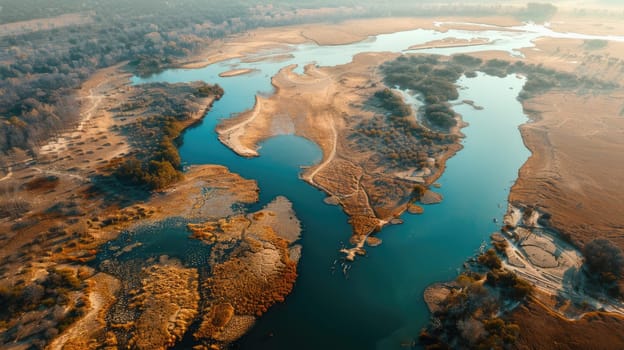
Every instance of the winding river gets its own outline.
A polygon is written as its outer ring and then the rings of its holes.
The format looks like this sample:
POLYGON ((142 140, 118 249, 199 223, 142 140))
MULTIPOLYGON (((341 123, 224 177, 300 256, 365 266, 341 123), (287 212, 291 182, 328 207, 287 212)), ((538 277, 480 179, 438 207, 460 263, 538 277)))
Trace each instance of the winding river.
MULTIPOLYGON (((463 78, 457 83, 461 87, 459 101, 468 99, 485 108, 481 111, 463 103, 454 107, 470 125, 462 130, 467 137, 463 140, 464 149, 448 161, 446 171, 439 181, 445 200, 441 204, 427 207, 423 216, 403 215, 404 224, 385 228, 379 235, 384 243, 376 248, 369 248, 367 256, 346 267, 342 265, 338 251, 351 232, 346 216, 339 207, 323 204, 324 194, 299 179, 300 167, 315 164, 321 160, 321 150, 310 141, 291 135, 275 137, 263 143, 258 158, 246 159, 239 157, 220 143, 214 130, 219 120, 252 108, 256 94, 271 94, 270 78, 286 65, 298 64, 299 69, 312 62, 324 67, 348 63, 355 54, 362 52, 408 52, 410 46, 447 38, 469 39, 489 38, 489 45, 423 50, 417 52, 444 54, 502 49, 512 55, 520 55, 519 48, 534 46, 531 41, 541 36, 575 37, 571 34, 554 33, 543 27, 525 26, 506 32, 493 27, 478 32, 450 30, 445 33, 427 30, 416 30, 372 37, 362 42, 341 46, 295 45, 286 51, 293 57, 280 63, 268 60, 251 63, 232 60, 193 70, 169 70, 146 79, 133 78, 134 83, 203 81, 220 84, 227 93, 214 106, 201 125, 186 131, 180 153, 185 164, 222 164, 245 177, 257 180, 261 191, 259 208, 278 195, 285 195, 291 200, 304 228, 302 243, 304 248, 299 267, 299 277, 292 293, 284 303, 272 307, 238 346, 245 349, 398 349, 411 342, 428 320, 429 315, 422 298, 424 288, 434 282, 453 279, 464 261, 475 254, 493 231, 497 230, 506 208, 509 190, 528 155, 517 126, 527 121, 517 97, 525 80, 515 75, 499 78, 479 74, 474 78, 463 78), (255 73, 223 78, 218 73, 233 69, 252 68, 255 73)), ((270 55, 285 53, 272 51, 259 54, 270 55)), ((185 234, 177 238, 186 241, 185 234)))

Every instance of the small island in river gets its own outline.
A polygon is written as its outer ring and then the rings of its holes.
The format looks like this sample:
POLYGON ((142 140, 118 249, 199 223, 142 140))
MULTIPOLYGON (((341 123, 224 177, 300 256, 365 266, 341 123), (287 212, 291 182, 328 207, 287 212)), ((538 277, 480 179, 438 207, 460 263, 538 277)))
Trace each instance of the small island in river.
POLYGON ((255 71, 252 69, 235 69, 229 71, 223 72, 218 75, 221 77, 231 77, 248 74, 249 74, 255 71))

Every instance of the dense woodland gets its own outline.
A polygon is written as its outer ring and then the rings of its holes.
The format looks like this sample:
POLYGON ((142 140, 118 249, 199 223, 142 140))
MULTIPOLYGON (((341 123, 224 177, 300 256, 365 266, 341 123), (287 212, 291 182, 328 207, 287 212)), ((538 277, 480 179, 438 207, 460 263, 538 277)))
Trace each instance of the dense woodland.
POLYGON ((202 98, 213 98, 218 100, 225 93, 219 85, 212 86, 202 82, 195 82, 188 84, 178 84, 156 83, 141 85, 133 98, 121 107, 121 113, 137 110, 143 110, 143 117, 123 127, 121 131, 128 135, 136 151, 132 156, 124 159, 117 159, 109 165, 118 179, 137 185, 144 185, 150 190, 161 189, 176 182, 182 178, 181 160, 177 148, 178 139, 183 128, 193 122, 192 115, 201 115, 205 113, 207 106, 201 103, 202 98))
MULTIPOLYGON (((120 0, 47 0, 44 5, 38 0, 1 0, 0 5, 3 9, 0 13, 0 24, 37 18, 52 17, 77 12, 92 11, 105 18, 118 17, 149 17, 170 15, 175 11, 184 11, 186 15, 195 15, 201 17, 211 17, 222 16, 220 20, 226 20, 233 17, 241 17, 250 9, 258 6, 259 2, 250 0, 236 0, 225 2, 219 2, 212 0, 178 0, 174 1, 160 0, 139 0, 131 2, 120 0)), ((379 10, 409 12, 410 16, 427 11, 441 11, 463 13, 469 12, 474 13, 478 12, 499 13, 504 11, 514 14, 526 16, 530 14, 537 16, 551 15, 556 8, 550 4, 532 3, 525 9, 518 9, 513 0, 472 0, 461 2, 470 6, 465 7, 458 3, 445 0, 396 0, 391 2, 339 0, 273 0, 263 7, 271 9, 290 10, 329 7, 360 7, 370 9, 379 12, 379 10)))
POLYGON ((209 0, 148 1, 96 0, 51 0, 43 2, 36 0, 1 0, 0 5, 0 24, 71 14, 79 14, 88 18, 87 23, 73 26, 38 27, 19 34, 0 35, 0 153, 6 154, 16 147, 33 152, 51 136, 70 127, 79 117, 79 102, 72 99, 72 92, 97 69, 129 60, 135 73, 149 75, 219 38, 261 26, 274 26, 307 22, 337 21, 345 18, 402 15, 426 16, 439 15, 479 15, 500 14, 526 16, 530 7, 524 8, 479 2, 449 4, 443 1, 420 1, 367 2, 312 0, 297 1, 289 0, 277 0, 268 5, 259 5, 255 1, 240 0, 221 2, 209 0), (331 11, 314 11, 322 7, 331 7, 331 11))
POLYGON ((526 99, 551 89, 584 90, 591 89, 606 90, 616 88, 618 84, 558 71, 538 65, 495 59, 485 61, 465 54, 453 55, 450 61, 444 60, 434 55, 406 57, 402 56, 381 66, 387 86, 397 86, 402 89, 409 89, 422 94, 425 104, 423 112, 426 120, 436 127, 445 128, 455 125, 452 120, 454 113, 450 107, 449 101, 459 98, 455 82, 464 74, 468 77, 473 77, 478 72, 483 72, 489 75, 502 77, 512 74, 521 74, 528 78, 519 98, 526 99))
MULTIPOLYGON (((231 32, 244 30, 244 24, 227 23, 223 20, 245 13, 234 7, 219 6, 219 10, 188 7, 186 11, 179 12, 170 9, 166 12, 141 15, 143 8, 134 2, 119 2, 119 6, 114 8, 118 15, 113 15, 109 10, 95 15, 91 24, 75 27, 60 28, 10 37, 0 37, 0 46, 7 49, 0 51, 0 116, 4 121, 0 126, 0 151, 5 153, 14 147, 34 150, 51 135, 71 125, 78 117, 78 103, 67 96, 97 69, 130 60, 140 72, 151 72, 174 59, 188 55, 207 39, 221 37, 231 32), (220 25, 201 25, 209 21, 220 25), (136 10, 125 9, 130 6, 136 10)), ((38 8, 30 0, 26 9, 38 8)), ((82 8, 73 4, 69 8, 82 8)), ((143 6, 151 4, 143 1, 143 6)), ((52 8, 53 2, 47 2, 52 8)))
POLYGON ((389 89, 384 89, 376 92, 367 104, 378 108, 386 114, 376 114, 372 119, 362 122, 358 127, 357 142, 362 149, 375 149, 391 166, 399 168, 410 167, 416 167, 421 168, 426 166, 428 158, 434 155, 432 145, 447 145, 456 141, 457 137, 428 129, 417 122, 412 113, 412 109, 408 106, 398 94, 389 89))
POLYGON ((396 60, 382 66, 382 72, 385 77, 385 81, 388 86, 398 86, 402 89, 407 89, 419 92, 425 101, 424 112, 425 119, 433 126, 446 131, 457 124, 454 113, 448 101, 458 99, 458 94, 455 83, 464 71, 464 67, 457 65, 439 65, 439 58, 435 56, 413 56, 409 58, 402 56, 396 60))

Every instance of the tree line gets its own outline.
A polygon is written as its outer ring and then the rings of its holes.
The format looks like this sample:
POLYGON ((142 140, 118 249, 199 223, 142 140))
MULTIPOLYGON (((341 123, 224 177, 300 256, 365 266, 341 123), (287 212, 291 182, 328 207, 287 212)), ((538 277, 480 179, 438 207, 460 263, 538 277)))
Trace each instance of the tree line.
MULTIPOLYGON (((254 7, 250 1, 231 1, 226 3, 195 0, 184 0, 176 2, 143 0, 130 2, 117 0, 104 1, 90 0, 85 1, 61 0, 47 1, 43 7, 39 1, 30 0, 12 1, 2 5, 0 12, 0 22, 15 21, 79 11, 88 11, 93 18, 91 23, 78 26, 57 28, 9 36, 0 35, 0 132, 0 153, 5 154, 15 148, 34 151, 52 136, 68 128, 79 119, 79 106, 70 96, 95 70, 126 61, 131 62, 130 69, 141 75, 148 75, 159 71, 181 58, 189 56, 193 51, 209 45, 212 40, 260 26, 295 23, 299 20, 321 20, 313 17, 282 16, 275 18, 269 13, 254 7)), ((339 17, 346 15, 338 12, 339 17)))
POLYGON ((178 181, 183 177, 180 158, 177 147, 178 139, 183 129, 187 125, 193 114, 203 113, 207 107, 200 104, 200 99, 206 97, 220 98, 224 92, 220 86, 208 84, 201 82, 186 84, 178 84, 156 83, 143 85, 139 87, 138 97, 122 106, 121 110, 147 109, 146 115, 136 121, 125 126, 121 131, 128 135, 136 151, 132 156, 124 159, 117 159, 109 165, 113 172, 114 176, 121 180, 135 185, 144 186, 151 190, 164 188, 178 181))
MULTIPOLYGON (((0 24, 79 12, 92 18, 92 23, 69 27, 62 27, 17 35, 4 36, 0 34, 0 95, 0 152, 5 154, 15 147, 33 151, 51 136, 71 126, 79 117, 79 107, 67 97, 97 69, 125 61, 131 61, 134 72, 143 75, 148 75, 167 67, 181 57, 185 57, 199 48, 207 46, 211 40, 261 26, 276 26, 306 22, 335 21, 348 18, 389 16, 397 13, 414 16, 512 14, 519 11, 516 7, 505 8, 488 4, 446 4, 436 1, 419 2, 399 1, 388 4, 369 2, 354 4, 350 1, 306 0, 302 1, 276 0, 270 5, 260 5, 253 1, 241 0, 222 2, 198 0, 180 0, 175 2, 163 0, 140 0, 131 2, 119 0, 51 0, 43 4, 36 0, 4 0, 0 6, 0 24), (304 11, 322 7, 333 7, 333 12, 304 11)), ((437 110, 431 112, 443 125, 447 120, 437 110)))

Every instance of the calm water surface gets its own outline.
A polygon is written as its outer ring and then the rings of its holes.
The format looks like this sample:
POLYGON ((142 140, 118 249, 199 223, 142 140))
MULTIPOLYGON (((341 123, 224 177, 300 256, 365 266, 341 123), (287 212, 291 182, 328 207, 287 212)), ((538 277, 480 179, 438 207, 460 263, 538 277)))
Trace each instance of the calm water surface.
POLYGON ((274 306, 238 345, 244 349, 401 349, 401 344, 411 342, 428 320, 429 315, 422 298, 423 289, 431 283, 453 279, 464 261, 476 253, 481 245, 498 226, 493 219, 500 220, 505 210, 509 188, 516 179, 518 170, 530 154, 523 144, 517 126, 527 121, 517 97, 525 80, 514 75, 499 79, 481 74, 471 79, 463 78, 457 83, 462 87, 459 100, 470 99, 485 109, 477 110, 464 104, 455 108, 470 125, 464 129, 464 149, 448 161, 446 171, 439 181, 445 199, 442 204, 427 207, 423 216, 404 215, 405 224, 386 228, 378 235, 384 242, 379 248, 369 248, 369 254, 353 263, 347 274, 343 274, 338 250, 352 233, 346 217, 339 207, 325 205, 322 201, 325 195, 299 179, 300 167, 315 164, 321 160, 321 150, 310 141, 291 135, 278 136, 263 143, 259 158, 245 159, 237 156, 218 141, 214 129, 219 120, 252 108, 256 94, 271 94, 270 78, 285 66, 295 63, 300 71, 308 63, 331 66, 350 62, 355 53, 377 51, 406 52, 410 46, 448 37, 463 38, 487 37, 493 40, 491 45, 421 51, 428 53, 448 54, 496 49, 519 55, 518 48, 533 46, 531 40, 543 35, 556 36, 543 27, 525 27, 522 32, 485 31, 475 32, 450 30, 446 33, 418 30, 378 36, 356 44, 324 47, 311 44, 293 46, 288 50, 294 57, 286 61, 245 63, 233 60, 194 70, 169 70, 148 79, 134 78, 135 83, 160 81, 181 82, 200 80, 221 85, 226 93, 209 113, 202 124, 186 132, 180 152, 185 164, 222 164, 245 177, 257 180, 261 190, 260 207, 280 194, 291 200, 304 228, 302 243, 304 248, 299 267, 299 277, 292 293, 283 304, 274 306), (257 73, 221 79, 217 74, 233 68, 255 68, 257 73))

